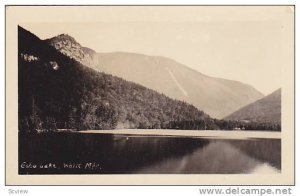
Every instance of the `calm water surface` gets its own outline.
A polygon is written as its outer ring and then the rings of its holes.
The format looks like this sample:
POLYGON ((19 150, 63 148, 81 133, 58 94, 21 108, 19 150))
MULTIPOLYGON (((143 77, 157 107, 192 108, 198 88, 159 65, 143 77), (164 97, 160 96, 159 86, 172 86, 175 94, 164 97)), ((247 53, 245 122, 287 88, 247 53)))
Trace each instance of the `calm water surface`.
POLYGON ((179 137, 132 136, 122 135, 100 134, 72 133, 53 133, 31 134, 19 133, 19 174, 235 174, 258 173, 278 173, 281 169, 281 139, 253 139, 249 140, 211 139, 179 137))

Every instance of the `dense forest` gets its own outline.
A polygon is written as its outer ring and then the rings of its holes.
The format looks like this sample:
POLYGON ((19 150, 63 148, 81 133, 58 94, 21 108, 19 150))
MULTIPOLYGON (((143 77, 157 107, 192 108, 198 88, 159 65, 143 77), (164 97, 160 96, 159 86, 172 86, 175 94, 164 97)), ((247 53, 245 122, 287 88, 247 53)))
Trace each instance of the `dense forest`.
POLYGON ((202 130, 212 130, 216 129, 227 130, 239 129, 254 130, 280 130, 280 125, 257 123, 253 123, 238 121, 228 121, 213 119, 192 105, 173 99, 142 86, 111 75, 96 71, 62 54, 43 40, 21 27, 18 27, 18 48, 19 52, 18 61, 18 77, 19 95, 18 99, 19 113, 19 131, 33 132, 42 131, 54 131, 60 129, 78 130, 97 129, 97 130, 123 128, 156 129, 179 129, 202 130))

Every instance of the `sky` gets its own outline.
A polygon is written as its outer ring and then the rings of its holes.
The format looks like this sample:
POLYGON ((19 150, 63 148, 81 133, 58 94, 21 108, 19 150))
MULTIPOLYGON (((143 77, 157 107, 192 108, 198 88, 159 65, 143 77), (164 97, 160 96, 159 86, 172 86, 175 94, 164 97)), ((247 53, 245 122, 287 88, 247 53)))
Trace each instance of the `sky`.
POLYGON ((189 67, 210 76, 239 81, 250 85, 266 95, 281 87, 281 74, 284 67, 284 51, 283 42, 285 36, 293 36, 287 33, 287 29, 291 28, 290 14, 293 10, 288 7, 269 7, 264 7, 148 7, 108 7, 81 9, 65 8, 41 12, 38 19, 26 21, 19 24, 42 39, 46 39, 63 33, 67 33, 76 39, 81 45, 93 49, 98 52, 113 52, 118 51, 140 53, 148 55, 169 57, 189 67), (59 13, 63 12, 69 14, 49 20, 46 16, 54 12, 59 13))

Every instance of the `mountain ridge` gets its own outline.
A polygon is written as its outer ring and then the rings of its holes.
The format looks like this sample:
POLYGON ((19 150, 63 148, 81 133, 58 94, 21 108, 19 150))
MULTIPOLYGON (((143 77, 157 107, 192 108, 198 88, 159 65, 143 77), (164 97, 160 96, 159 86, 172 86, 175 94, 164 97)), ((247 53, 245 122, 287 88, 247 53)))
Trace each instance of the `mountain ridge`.
POLYGON ((243 85, 245 85, 251 88, 252 88, 257 91, 263 96, 265 96, 264 93, 261 92, 254 87, 249 84, 239 81, 231 79, 218 77, 214 76, 211 76, 204 74, 197 70, 191 67, 187 66, 184 64, 176 60, 171 58, 171 57, 162 56, 158 55, 153 55, 145 54, 134 52, 117 51, 113 52, 98 52, 94 51, 97 53, 101 55, 104 54, 104 55, 113 54, 124 54, 140 56, 140 55, 149 57, 150 58, 159 58, 168 60, 181 65, 184 66, 185 66, 185 68, 190 70, 191 71, 196 72, 204 77, 215 79, 223 80, 226 81, 239 83, 243 85))
POLYGON ((136 53, 132 54, 124 52, 119 52, 115 53, 98 53, 100 65, 98 65, 97 69, 123 78, 127 80, 135 82, 176 99, 185 101, 196 106, 197 108, 201 108, 212 117, 220 118, 262 97, 264 95, 249 85, 236 81, 223 79, 219 79, 214 77, 208 76, 186 66, 172 59, 165 57, 150 56, 136 53), (174 79, 175 77, 180 85, 179 87, 174 79), (182 93, 181 87, 188 93, 182 93), (223 105, 224 102, 228 104, 223 105))

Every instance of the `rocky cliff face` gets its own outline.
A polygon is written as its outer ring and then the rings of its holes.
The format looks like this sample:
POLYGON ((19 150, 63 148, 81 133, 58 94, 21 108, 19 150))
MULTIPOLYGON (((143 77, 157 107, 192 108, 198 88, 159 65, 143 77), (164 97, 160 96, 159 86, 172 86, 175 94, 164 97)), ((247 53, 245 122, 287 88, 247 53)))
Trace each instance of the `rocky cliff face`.
POLYGON ((96 52, 88 48, 84 47, 83 47, 72 37, 66 34, 62 34, 55 37, 46 40, 47 43, 54 47, 63 54, 85 65, 94 68, 97 64, 98 66, 98 60, 96 52))

